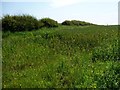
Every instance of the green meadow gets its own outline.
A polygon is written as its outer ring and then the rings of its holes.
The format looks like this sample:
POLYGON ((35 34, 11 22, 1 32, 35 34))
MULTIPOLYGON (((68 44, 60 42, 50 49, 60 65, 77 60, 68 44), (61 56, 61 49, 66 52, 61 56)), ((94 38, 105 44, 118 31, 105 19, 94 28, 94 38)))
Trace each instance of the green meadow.
POLYGON ((2 87, 5 88, 119 88, 120 86, 120 62, 118 42, 119 38, 118 37, 118 26, 99 26, 95 25, 87 26, 69 26, 59 25, 58 27, 54 28, 43 28, 36 30, 30 31, 12 32, 6 31, 8 32, 2 32, 2 87))

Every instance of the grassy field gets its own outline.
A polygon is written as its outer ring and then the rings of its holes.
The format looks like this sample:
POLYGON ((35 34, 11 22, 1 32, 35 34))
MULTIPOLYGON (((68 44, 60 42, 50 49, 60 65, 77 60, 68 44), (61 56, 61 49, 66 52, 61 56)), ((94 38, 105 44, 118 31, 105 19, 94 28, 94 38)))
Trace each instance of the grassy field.
POLYGON ((118 26, 60 26, 57 28, 43 28, 39 30, 20 32, 11 33, 9 32, 3 32, 2 49, 2 53, 3 59, 2 64, 3 72, 2 70, 3 76, 2 80, 3 78, 2 84, 3 88, 53 88, 51 87, 58 88, 112 88, 119 88, 120 86, 120 63, 119 59, 118 42, 118 26))

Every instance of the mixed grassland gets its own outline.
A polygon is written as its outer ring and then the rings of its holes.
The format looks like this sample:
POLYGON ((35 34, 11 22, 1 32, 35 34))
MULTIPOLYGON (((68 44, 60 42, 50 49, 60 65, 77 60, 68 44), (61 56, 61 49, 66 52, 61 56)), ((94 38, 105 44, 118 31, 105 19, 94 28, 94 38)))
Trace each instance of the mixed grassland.
POLYGON ((59 88, 113 88, 119 88, 120 86, 120 68, 118 40, 118 26, 60 26, 56 28, 42 28, 39 30, 19 32, 13 32, 15 33, 7 32, 3 32, 2 37, 3 37, 2 44, 2 51, 3 61, 2 59, 3 79, 2 84, 3 88, 59 88))

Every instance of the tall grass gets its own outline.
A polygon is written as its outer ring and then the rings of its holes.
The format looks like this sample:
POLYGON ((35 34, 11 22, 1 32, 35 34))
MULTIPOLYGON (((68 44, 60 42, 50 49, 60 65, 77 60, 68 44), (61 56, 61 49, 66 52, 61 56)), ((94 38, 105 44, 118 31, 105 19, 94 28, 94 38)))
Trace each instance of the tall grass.
POLYGON ((28 32, 29 31, 21 32, 17 32, 13 33, 9 32, 3 33, 3 47, 2 45, 3 53, 3 84, 3 88, 29 88, 53 88, 51 87, 58 88, 112 88, 119 88, 120 86, 120 78, 119 71, 120 73, 119 67, 120 69, 119 54, 117 50, 118 48, 118 30, 117 26, 87 26, 83 27, 79 26, 61 26, 57 28, 43 28, 39 30, 28 32))

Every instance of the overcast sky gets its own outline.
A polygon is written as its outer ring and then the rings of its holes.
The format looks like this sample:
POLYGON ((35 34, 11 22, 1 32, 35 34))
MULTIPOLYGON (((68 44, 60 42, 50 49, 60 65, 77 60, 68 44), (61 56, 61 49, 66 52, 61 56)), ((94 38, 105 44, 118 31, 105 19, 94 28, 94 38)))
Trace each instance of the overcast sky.
POLYGON ((61 22, 65 20, 78 20, 85 21, 97 24, 105 24, 103 25, 112 24, 118 24, 118 1, 120 0, 2 0, 2 14, 4 15, 8 14, 12 15, 25 14, 29 14, 34 16, 38 18, 39 19, 46 17, 48 17, 57 20, 59 22, 61 22))

